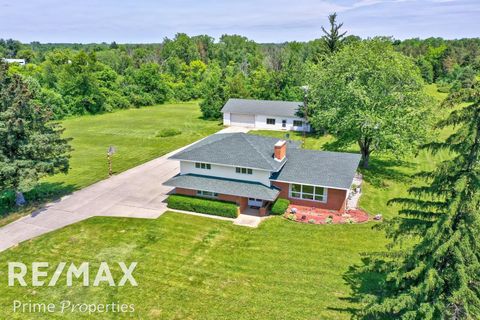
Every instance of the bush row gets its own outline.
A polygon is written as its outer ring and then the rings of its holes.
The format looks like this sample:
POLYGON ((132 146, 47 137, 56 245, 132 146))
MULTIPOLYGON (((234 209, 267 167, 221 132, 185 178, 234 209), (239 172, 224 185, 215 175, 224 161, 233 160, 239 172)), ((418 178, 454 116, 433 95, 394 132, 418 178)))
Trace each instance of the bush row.
POLYGON ((271 214, 276 215, 280 215, 284 214, 288 207, 290 203, 290 201, 286 199, 280 198, 278 198, 274 203, 271 209, 271 214))
POLYGON ((232 218, 236 218, 238 215, 238 211, 236 203, 214 200, 182 195, 170 195, 167 200, 168 207, 174 209, 190 211, 220 216, 232 218))

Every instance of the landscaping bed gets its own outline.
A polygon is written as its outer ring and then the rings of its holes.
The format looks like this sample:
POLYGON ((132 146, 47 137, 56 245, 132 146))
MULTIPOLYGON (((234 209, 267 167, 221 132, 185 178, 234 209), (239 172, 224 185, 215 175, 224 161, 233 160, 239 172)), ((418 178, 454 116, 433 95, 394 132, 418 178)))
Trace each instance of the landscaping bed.
POLYGON ((298 206, 294 205, 290 205, 283 216, 289 220, 303 223, 316 224, 336 224, 359 223, 365 222, 369 220, 369 214, 360 209, 352 209, 348 210, 344 213, 339 212, 339 211, 322 209, 311 207, 298 206))

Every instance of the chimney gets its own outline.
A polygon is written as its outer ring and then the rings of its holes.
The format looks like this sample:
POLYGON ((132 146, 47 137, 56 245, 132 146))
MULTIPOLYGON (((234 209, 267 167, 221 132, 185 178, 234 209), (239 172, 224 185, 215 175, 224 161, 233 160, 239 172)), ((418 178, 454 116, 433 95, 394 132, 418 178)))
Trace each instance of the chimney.
POLYGON ((274 146, 274 159, 277 161, 281 161, 285 158, 286 154, 287 145, 285 140, 279 140, 274 146))

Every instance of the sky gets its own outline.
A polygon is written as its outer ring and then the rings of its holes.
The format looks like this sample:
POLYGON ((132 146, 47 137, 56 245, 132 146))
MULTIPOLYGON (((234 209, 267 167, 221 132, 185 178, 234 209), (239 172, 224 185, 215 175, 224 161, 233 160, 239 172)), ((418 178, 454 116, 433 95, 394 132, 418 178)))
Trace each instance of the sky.
POLYGON ((328 26, 327 15, 336 11, 340 21, 344 23, 344 30, 351 34, 366 38, 380 35, 393 37, 397 39, 439 37, 449 38, 480 37, 480 0, 271 0, 129 0, 0 0, 0 38, 11 38, 26 42, 36 41, 45 42, 73 42, 90 43, 95 42, 140 43, 159 43, 166 37, 172 38, 178 31, 192 35, 207 34, 217 39, 223 34, 240 34, 261 43, 293 41, 306 41, 322 37, 321 26, 328 26))

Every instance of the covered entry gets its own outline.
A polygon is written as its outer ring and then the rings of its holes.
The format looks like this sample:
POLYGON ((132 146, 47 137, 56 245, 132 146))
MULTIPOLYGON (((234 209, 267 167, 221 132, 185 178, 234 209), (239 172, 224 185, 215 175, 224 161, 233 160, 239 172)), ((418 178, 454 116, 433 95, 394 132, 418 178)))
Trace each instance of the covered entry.
POLYGON ((232 113, 231 115, 230 122, 232 126, 236 126, 253 127, 255 126, 255 115, 238 114, 232 113))

